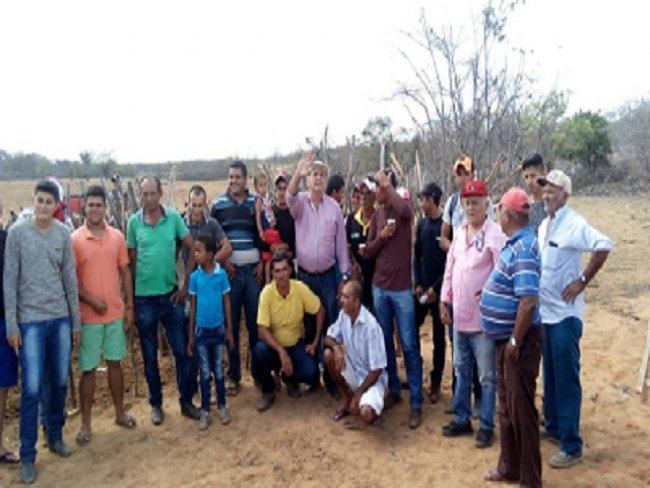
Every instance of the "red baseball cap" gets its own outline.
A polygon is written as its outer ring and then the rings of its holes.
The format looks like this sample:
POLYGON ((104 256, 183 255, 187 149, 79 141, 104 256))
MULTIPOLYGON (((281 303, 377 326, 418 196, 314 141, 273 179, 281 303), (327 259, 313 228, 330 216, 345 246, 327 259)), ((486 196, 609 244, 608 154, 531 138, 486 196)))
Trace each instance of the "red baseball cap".
POLYGON ((484 181, 476 180, 472 180, 466 183, 461 193, 461 198, 474 197, 488 197, 488 187, 484 181))
POLYGON ((510 210, 525 214, 529 214, 531 208, 529 198, 527 194, 521 188, 513 187, 508 190, 501 198, 500 203, 510 210))

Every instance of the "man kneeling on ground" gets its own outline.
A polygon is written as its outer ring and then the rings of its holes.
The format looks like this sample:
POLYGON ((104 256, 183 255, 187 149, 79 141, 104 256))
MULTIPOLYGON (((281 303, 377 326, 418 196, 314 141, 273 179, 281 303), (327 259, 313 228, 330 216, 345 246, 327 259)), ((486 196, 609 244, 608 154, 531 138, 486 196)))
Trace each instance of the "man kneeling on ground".
POLYGON ((260 296, 257 320, 259 340, 253 349, 253 373, 256 380, 261 384, 262 396, 257 405, 257 410, 262 413, 271 406, 275 398, 276 384, 271 373, 280 371, 290 397, 299 397, 301 393, 299 383, 305 383, 314 387, 318 383, 320 374, 316 358, 325 318, 325 311, 319 299, 304 283, 290 278, 291 271, 289 254, 282 252, 277 252, 271 261, 273 281, 264 288, 260 296), (305 344, 304 313, 316 315, 316 334, 312 343, 305 344))
POLYGON ((350 281, 342 288, 340 300, 342 308, 337 320, 329 329, 324 340, 325 348, 325 364, 333 378, 341 395, 341 403, 332 416, 333 420, 338 421, 350 414, 359 416, 368 425, 379 425, 384 404, 384 396, 388 382, 386 353, 382 329, 372 314, 361 304, 362 288, 358 282, 350 281))

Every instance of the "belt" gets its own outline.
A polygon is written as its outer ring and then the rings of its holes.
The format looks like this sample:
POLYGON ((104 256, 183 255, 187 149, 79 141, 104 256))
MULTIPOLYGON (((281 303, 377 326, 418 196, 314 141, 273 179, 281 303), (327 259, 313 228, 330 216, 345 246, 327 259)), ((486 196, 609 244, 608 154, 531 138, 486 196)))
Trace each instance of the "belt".
POLYGON ((299 273, 305 274, 305 275, 317 277, 320 276, 327 274, 333 271, 334 267, 335 266, 332 266, 326 270, 321 272, 310 272, 299 266, 298 269, 299 273))

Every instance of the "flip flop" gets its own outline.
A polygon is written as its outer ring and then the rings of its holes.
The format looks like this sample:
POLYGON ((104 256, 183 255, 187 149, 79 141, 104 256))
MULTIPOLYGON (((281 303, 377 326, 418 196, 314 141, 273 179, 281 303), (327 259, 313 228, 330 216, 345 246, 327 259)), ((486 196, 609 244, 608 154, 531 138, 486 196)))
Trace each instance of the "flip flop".
POLYGON ((346 409, 338 407, 334 412, 331 417, 333 421, 337 422, 350 415, 350 412, 346 409))
POLYGON ((120 420, 116 419, 115 424, 121 427, 128 429, 133 429, 137 424, 135 418, 127 414, 125 414, 124 418, 120 420))
POLYGON ((91 434, 90 430, 83 427, 81 427, 77 434, 76 439, 77 444, 80 446, 84 446, 88 444, 90 442, 91 434))
POLYGON ((487 473, 483 476, 485 481, 496 482, 511 482, 514 481, 509 479, 499 472, 497 468, 493 468, 486 472, 487 473))
POLYGON ((16 454, 10 451, 6 451, 1 455, 0 456, 0 464, 15 464, 19 463, 19 459, 16 455, 16 454))

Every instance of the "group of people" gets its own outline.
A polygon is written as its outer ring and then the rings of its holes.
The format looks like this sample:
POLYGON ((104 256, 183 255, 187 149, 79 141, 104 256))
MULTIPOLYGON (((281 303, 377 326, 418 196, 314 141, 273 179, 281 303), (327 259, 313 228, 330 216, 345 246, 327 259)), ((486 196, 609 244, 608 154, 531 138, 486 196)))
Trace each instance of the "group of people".
POLYGON ((0 346, 0 460, 19 462, 2 444, 2 425, 7 389, 17 383, 18 363, 21 369, 20 446, 21 480, 34 482, 39 409, 49 450, 64 458, 72 452, 61 436, 72 346, 79 343, 81 423, 76 440, 81 446, 90 442, 95 373, 103 355, 118 426, 132 429, 137 423, 124 409, 121 361, 126 355, 125 329, 135 326, 139 334, 153 426, 165 422, 158 358, 160 322, 174 357, 180 412, 204 429, 211 424, 212 380, 216 390, 217 413, 222 424, 231 422, 226 397, 238 395, 241 385, 240 322, 245 311, 250 370, 261 395, 256 407, 260 413, 270 409, 283 384, 289 397, 297 397, 323 386, 338 403, 331 417, 334 422, 352 416, 371 426, 380 426, 385 410, 401 402, 404 387, 410 392, 408 424, 413 430, 421 424, 425 398, 419 328, 431 314, 433 331, 433 362, 427 395, 430 403, 440 402, 447 334, 452 343, 453 395, 448 410, 454 418, 441 429, 449 437, 473 434, 472 416, 479 418, 476 447, 493 445, 497 400, 501 449, 497 467, 486 474, 487 481, 518 481, 523 486, 541 486, 540 435, 561 445, 549 462, 555 468, 568 467, 583 459, 579 428, 581 396, 579 363, 585 288, 603 265, 613 242, 566 205, 572 191, 570 177, 557 169, 547 174, 539 154, 523 161, 522 174, 531 194, 513 187, 493 206, 486 182, 475 179, 473 160, 464 155, 453 164, 457 189, 443 204, 441 187, 429 182, 418 194, 421 215, 415 227, 410 196, 399 190, 396 173, 385 169, 354 183, 351 212, 344 217, 345 181, 310 153, 303 154, 292 177, 282 174, 275 178, 275 201, 269 197, 267 176, 254 177, 255 193, 248 191, 248 167, 238 160, 229 167, 228 190, 210 203, 201 185, 191 187, 185 216, 161 203, 162 185, 158 176, 145 176, 140 183, 141 209, 130 217, 126 237, 106 224, 107 200, 102 186, 89 187, 84 200, 85 224, 71 234, 54 216, 61 196, 52 181, 39 182, 35 189, 33 217, 15 222, 6 236, 2 231, 3 295, 0 346), (534 394, 542 355, 544 428, 540 430, 534 394), (405 384, 398 374, 397 357, 401 352, 406 372, 405 384), (176 274, 179 251, 185 266, 183 281, 176 274), (582 252, 592 252, 587 268, 581 268, 582 252), (192 399, 200 390, 201 406, 196 408, 192 399))

